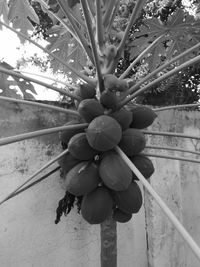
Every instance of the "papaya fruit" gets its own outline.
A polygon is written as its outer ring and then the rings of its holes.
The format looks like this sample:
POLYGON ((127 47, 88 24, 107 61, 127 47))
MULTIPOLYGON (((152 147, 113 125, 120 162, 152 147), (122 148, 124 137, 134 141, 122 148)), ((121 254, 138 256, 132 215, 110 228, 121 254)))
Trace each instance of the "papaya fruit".
POLYGON ((113 213, 113 219, 118 222, 123 223, 125 223, 131 220, 132 216, 132 214, 130 213, 123 212, 123 211, 117 208, 116 208, 113 213))
POLYGON ((130 123, 131 125, 132 119, 132 112, 123 108, 119 110, 110 114, 109 115, 118 121, 118 122, 121 126, 122 130, 123 131, 129 128, 130 123))
POLYGON ((120 141, 122 135, 122 131, 121 127, 117 121, 109 116, 105 115, 100 115, 102 116, 97 117, 93 120, 90 123, 87 129, 86 128, 86 133, 87 139, 91 147, 99 151, 106 151, 111 149, 115 147, 120 141))
POLYGON ((137 213, 140 209, 142 205, 142 194, 140 189, 137 183, 133 181, 132 182, 127 189, 123 191, 115 192, 115 193, 114 197, 116 206, 121 210, 126 213, 137 213))
MULTIPOLYGON (((72 136, 78 133, 80 133, 84 131, 84 129, 70 129, 60 132, 59 133, 59 138, 61 142, 63 149, 66 149, 68 147, 68 143, 72 136)), ((68 126, 72 125, 76 125, 80 123, 76 120, 72 120, 70 121, 63 126, 65 126, 70 125, 68 126)))
POLYGON ((104 114, 104 109, 103 107, 97 100, 93 99, 85 99, 81 101, 78 107, 78 111, 81 117, 87 122, 91 122, 94 118, 104 114))
POLYGON ((74 135, 69 141, 68 145, 68 149, 71 155, 76 158, 80 160, 90 160, 94 158, 94 156, 98 154, 98 151, 95 150, 90 146, 86 137, 86 133, 81 133, 74 135))
POLYGON ((81 196, 87 194, 93 190, 98 186, 100 180, 99 178, 97 165, 93 162, 85 161, 86 162, 81 162, 74 166, 66 175, 64 179, 64 184, 67 191, 72 194, 76 196, 81 196))
POLYGON ((118 100, 116 94, 113 92, 108 90, 104 90, 100 97, 100 102, 104 108, 105 107, 107 109, 115 109, 117 106, 118 100))
POLYGON ((119 144, 119 146, 124 152, 127 156, 133 156, 138 154, 145 148, 146 142, 144 134, 140 131, 140 130, 136 129, 129 128, 123 132, 121 140, 119 144))
POLYGON ((105 90, 116 91, 123 92, 127 90, 129 86, 128 87, 128 82, 124 79, 125 80, 121 80, 118 78, 113 74, 105 74, 103 80, 104 78, 104 84, 105 90))
POLYGON ((132 180, 132 171, 119 155, 114 151, 112 152, 108 152, 104 154, 101 160, 99 167, 99 174, 101 179, 106 186, 111 189, 115 191, 122 191, 127 189, 130 184, 132 180))
MULTIPOLYGON (((137 155, 130 158, 130 159, 136 167, 146 179, 150 178, 150 177, 154 172, 155 170, 152 162, 148 157, 141 155, 137 155)), ((138 180, 137 176, 133 173, 133 178, 134 180, 138 180)))
POLYGON ((61 169, 62 176, 65 176, 73 167, 79 163, 80 163, 80 160, 79 160, 75 158, 69 153, 66 154, 58 160, 58 164, 60 165, 61 169))
POLYGON ((93 224, 97 224, 101 223, 112 213, 113 201, 113 200, 107 188, 102 186, 103 187, 98 187, 88 194, 84 196, 83 197, 81 205, 81 213, 83 217, 88 223, 93 224))
POLYGON ((149 126, 153 123, 157 116, 157 115, 151 108, 144 106, 136 106, 131 109, 133 116, 132 123, 131 121, 130 127, 132 128, 143 129, 149 126))
POLYGON ((80 84, 79 90, 80 88, 80 96, 82 100, 85 99, 91 99, 95 97, 96 95, 96 88, 93 86, 89 84, 85 83, 81 84, 80 84))

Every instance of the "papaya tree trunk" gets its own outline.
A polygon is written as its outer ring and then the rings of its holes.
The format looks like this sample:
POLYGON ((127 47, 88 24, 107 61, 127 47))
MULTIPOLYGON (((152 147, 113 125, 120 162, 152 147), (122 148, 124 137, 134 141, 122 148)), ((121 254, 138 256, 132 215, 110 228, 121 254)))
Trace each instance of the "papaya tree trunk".
POLYGON ((101 267, 117 267, 117 227, 116 222, 111 218, 113 217, 110 217, 107 219, 102 223, 101 224, 100 228, 101 228, 100 232, 101 236, 101 267))

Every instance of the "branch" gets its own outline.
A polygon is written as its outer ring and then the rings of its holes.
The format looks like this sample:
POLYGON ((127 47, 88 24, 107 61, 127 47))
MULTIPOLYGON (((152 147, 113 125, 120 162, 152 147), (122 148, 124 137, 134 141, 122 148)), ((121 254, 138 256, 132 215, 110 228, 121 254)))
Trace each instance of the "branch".
POLYGON ((63 156, 67 153, 68 153, 68 149, 66 150, 61 153, 56 157, 51 160, 46 164, 38 170, 33 174, 24 182, 15 188, 15 190, 14 190, 9 194, 1 201, 0 200, 0 205, 1 205, 10 198, 19 190, 25 185, 29 182, 44 170, 54 163, 63 156))
POLYGON ((88 83, 92 85, 93 87, 94 83, 93 79, 89 78, 78 71, 72 67, 63 60, 61 59, 53 53, 49 51, 45 48, 40 45, 34 41, 32 40, 24 34, 14 29, 1 21, 0 20, 0 24, 1 24, 12 31, 26 40, 30 42, 42 50, 46 53, 48 54, 62 64, 71 71, 76 74, 79 78, 88 83))
POLYGON ((135 6, 132 13, 127 26, 125 30, 125 32, 121 41, 118 48, 118 52, 119 56, 120 56, 124 48, 126 40, 127 40, 128 36, 128 35, 130 32, 130 30, 132 26, 135 22, 138 17, 138 16, 142 9, 145 4, 146 0, 137 0, 137 3, 136 1, 135 6))
POLYGON ((152 157, 164 158, 168 159, 177 160, 191 162, 196 163, 200 163, 200 160, 193 159, 185 157, 179 157, 166 155, 162 154, 146 153, 141 153, 141 155, 152 157))
POLYGON ((157 38, 142 52, 130 65, 119 78, 122 79, 124 79, 132 69, 137 62, 157 43, 164 35, 164 34, 162 35, 157 38))
POLYGON ((200 41, 199 43, 188 49, 184 52, 173 58, 159 67, 149 74, 135 85, 133 86, 127 91, 126 96, 129 95, 130 95, 136 91, 137 91, 140 86, 160 72, 164 69, 165 69, 169 66, 183 57, 184 57, 195 50, 200 47, 200 41))
POLYGON ((60 169, 60 166, 57 167, 53 170, 44 175, 40 178, 26 186, 25 186, 22 188, 16 191, 15 193, 11 194, 10 195, 4 202, 18 195, 32 187, 37 184, 49 177, 50 175, 54 173, 60 169))
MULTIPOLYGON (((92 63, 94 63, 94 61, 92 55, 91 50, 88 43, 87 42, 77 25, 75 21, 74 22, 72 15, 71 17, 70 9, 66 1, 64 0, 57 0, 57 1, 59 4, 65 15, 71 24, 74 31, 78 37, 79 39, 79 43, 81 44, 85 51, 92 63)), ((66 23, 61 19, 58 18, 60 22, 68 27, 66 23)))
POLYGON ((0 67, 0 72, 5 73, 5 74, 13 76, 24 79, 25 80, 36 83, 37 84, 41 85, 50 89, 58 92, 62 94, 72 98, 73 99, 80 100, 79 98, 71 93, 66 91, 66 90, 58 88, 54 86, 41 81, 27 76, 21 74, 21 73, 11 70, 9 70, 5 68, 0 67))
POLYGON ((200 136, 187 135, 182 133, 178 133, 166 132, 161 132, 153 131, 143 130, 141 131, 145 134, 154 135, 169 136, 176 137, 187 138, 200 140, 200 136))
POLYGON ((92 28, 92 24, 88 8, 86 0, 81 0, 82 8, 84 16, 86 23, 88 34, 91 44, 96 69, 99 83, 99 88, 101 93, 103 90, 103 81, 102 76, 99 59, 96 45, 94 37, 94 34, 92 28))
POLYGON ((86 123, 82 123, 84 124, 79 124, 64 126, 50 128, 36 131, 22 134, 17 135, 3 138, 0 139, 0 146, 9 144, 20 141, 33 138, 36 137, 42 136, 43 135, 52 134, 57 132, 62 131, 73 129, 84 129, 89 125, 86 123))
POLYGON ((50 109, 53 110, 60 112, 66 113, 67 114, 71 114, 76 116, 80 116, 78 112, 73 110, 61 108, 56 106, 46 104, 30 101, 20 99, 16 99, 8 97, 0 96, 0 101, 5 101, 17 103, 28 105, 44 108, 50 109))
MULTIPOLYGON (((158 78, 154 80, 145 86, 138 90, 134 93, 128 97, 121 101, 121 103, 119 103, 118 109, 125 105, 126 104, 140 94, 149 89, 153 86, 157 84, 171 76, 185 68, 198 62, 199 60, 200 62, 200 56, 196 56, 196 57, 182 64, 170 71, 169 71, 158 78)), ((138 83, 136 86, 138 87, 138 83)), ((130 91, 132 90, 130 89, 129 89, 130 91)), ((132 89, 133 91, 133 86, 132 89)))
POLYGON ((169 106, 158 108, 154 108, 153 111, 158 112, 172 109, 187 108, 195 107, 200 106, 200 103, 196 103, 194 104, 185 104, 181 105, 169 106))
POLYGON ((163 146, 158 146, 148 145, 144 148, 151 149, 155 149, 168 150, 182 152, 187 153, 191 153, 196 155, 200 155, 200 152, 196 151, 183 149, 175 147, 163 146))
POLYGON ((157 194, 150 184, 136 167, 119 147, 116 147, 116 150, 118 153, 130 168, 138 178, 146 189, 147 189, 150 194, 155 200, 163 211, 167 216, 177 230, 181 235, 182 237, 187 243, 193 252, 200 261, 200 249, 196 243, 183 226, 180 222, 174 215, 172 212, 164 202, 161 197, 157 194))
POLYGON ((100 48, 101 49, 104 45, 104 32, 102 18, 102 13, 101 0, 96 0, 96 24, 97 40, 98 44, 100 48))

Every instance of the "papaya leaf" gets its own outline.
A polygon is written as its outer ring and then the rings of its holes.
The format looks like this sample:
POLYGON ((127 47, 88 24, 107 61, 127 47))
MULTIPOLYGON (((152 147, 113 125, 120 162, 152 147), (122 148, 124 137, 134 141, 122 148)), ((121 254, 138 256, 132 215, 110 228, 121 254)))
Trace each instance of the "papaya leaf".
MULTIPOLYGON (((12 76, 6 74, 0 73, 0 88, 1 92, 0 95, 14 98, 23 98, 29 100, 35 99, 33 95, 31 94, 35 94, 36 96, 37 92, 35 90, 33 85, 29 82, 24 80, 24 79, 12 76), (18 93, 19 90, 21 94, 18 93), (31 93, 27 92, 30 91, 31 93), (11 76, 12 80, 10 78, 11 76)), ((11 70, 14 68, 12 66, 5 62, 1 62, 0 64, 0 68, 1 67, 5 68, 11 70)))
MULTIPOLYGON (((8 5, 6 0, 0 0, 0 17, 2 17, 4 22, 7 23, 8 23, 8 5)), ((0 24, 0 29, 1 31, 2 27, 0 24)))
MULTIPOLYGON (((161 58, 166 58, 169 60, 173 57, 183 52, 187 49, 198 43, 200 40, 200 20, 195 20, 195 18, 188 14, 184 13, 183 9, 178 9, 175 13, 171 15, 167 22, 161 22, 158 18, 154 18, 146 19, 137 32, 133 33, 133 40, 130 44, 130 56, 132 60, 137 56, 151 43, 159 36, 164 35, 149 52, 152 54, 150 58, 148 54, 148 61, 151 62, 151 70, 155 68, 161 64, 161 58)), ((181 59, 182 60, 178 63, 182 63, 193 55, 189 54, 186 59, 186 57, 181 59)))
MULTIPOLYGON (((8 19, 13 23, 13 27, 16 29, 18 29, 23 33, 27 35, 29 30, 31 30, 32 31, 34 29, 32 24, 31 21, 35 22, 35 23, 39 24, 39 19, 33 8, 30 4, 28 0, 11 0, 9 4, 9 6, 8 19)), ((21 42, 24 43, 24 39, 20 38, 21 42)))

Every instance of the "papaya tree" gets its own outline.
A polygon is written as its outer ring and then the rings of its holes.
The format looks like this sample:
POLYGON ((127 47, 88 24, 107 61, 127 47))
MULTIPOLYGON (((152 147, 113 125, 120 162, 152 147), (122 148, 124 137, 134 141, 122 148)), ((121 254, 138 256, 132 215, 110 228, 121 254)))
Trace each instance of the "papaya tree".
MULTIPOLYGON (((59 163, 67 192, 58 205, 56 223, 58 223, 63 213, 69 213, 75 201, 84 219, 89 223, 101 225, 101 266, 117 266, 116 222, 128 222, 135 213, 139 211, 142 205, 142 195, 137 182, 138 179, 154 198, 199 259, 200 259, 200 249, 188 233, 159 196, 153 189, 147 179, 154 173, 154 167, 148 156, 158 156, 153 154, 143 152, 146 146, 145 135, 160 135, 199 139, 199 137, 186 135, 179 133, 149 131, 145 129, 152 124, 160 109, 136 104, 136 99, 145 92, 185 69, 200 62, 199 45, 200 22, 190 15, 185 13, 181 7, 174 9, 167 19, 163 20, 159 17, 145 16, 145 9, 150 1, 140 0, 134 1, 130 13, 125 21, 119 27, 117 18, 122 7, 120 0, 69 1, 63 0, 36 1, 6 0, 1 2, 2 21, 0 25, 16 33, 23 42, 28 41, 41 49, 51 57, 54 70, 66 73, 75 82, 71 83, 64 83, 62 88, 47 84, 36 78, 31 78, 4 65, 0 66, 0 73, 31 84, 36 83, 58 92, 74 100, 77 110, 59 108, 37 103, 0 96, 1 101, 12 101, 30 105, 41 105, 45 108, 54 109, 74 115, 77 119, 67 123, 66 125, 0 139, 0 146, 39 136, 59 132, 59 137, 64 151, 36 172, 4 199, 0 203, 1 204, 25 190, 33 178, 56 161, 59 163), (46 48, 39 44, 28 35, 33 26, 39 23, 39 18, 32 6, 34 2, 40 3, 44 13, 48 14, 52 21, 52 25, 48 38, 49 44, 46 48), (133 61, 124 71, 119 73, 117 69, 124 56, 128 44, 133 61), (140 66, 134 77, 128 75, 133 69, 138 67, 138 61, 140 66)), ((184 157, 171 157, 172 160, 181 160, 199 163, 200 161, 184 157)), ((178 105, 164 109, 183 107, 178 105)), ((166 157, 160 153, 158 157, 166 157)), ((2 89, 6 90, 6 83, 2 89)), ((198 103, 191 106, 199 106, 198 103)))

